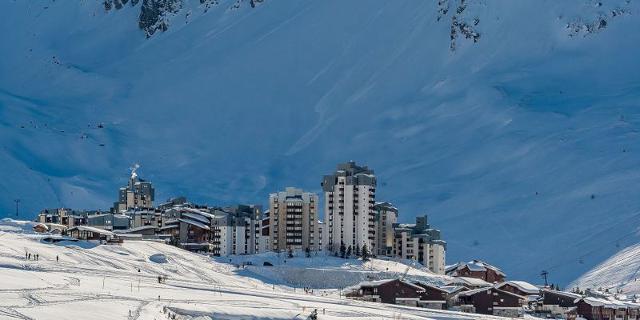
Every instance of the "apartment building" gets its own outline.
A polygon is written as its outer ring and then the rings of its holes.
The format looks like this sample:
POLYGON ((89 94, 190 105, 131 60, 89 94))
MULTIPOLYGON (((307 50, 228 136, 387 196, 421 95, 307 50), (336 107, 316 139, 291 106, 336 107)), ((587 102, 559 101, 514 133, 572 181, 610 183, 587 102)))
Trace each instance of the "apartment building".
POLYGON ((342 244, 348 247, 361 247, 366 244, 371 252, 377 252, 375 240, 375 214, 374 210, 376 185, 376 178, 373 171, 366 166, 358 166, 354 161, 337 165, 337 169, 332 175, 325 175, 321 184, 324 194, 325 232, 324 243, 328 250, 336 252, 342 244))
POLYGON ((403 259, 415 260, 423 265, 436 274, 445 274, 445 262, 446 242, 441 239, 440 230, 431 228, 425 215, 416 218, 416 224, 394 224, 394 234, 393 255, 403 259))
POLYGON ((114 203, 113 209, 114 213, 117 213, 131 209, 152 209, 155 195, 155 191, 151 183, 140 178, 138 176, 135 168, 131 174, 128 185, 120 188, 119 193, 118 201, 114 203))
POLYGON ((389 202, 378 202, 374 205, 376 234, 376 244, 377 250, 374 254, 385 256, 391 256, 393 251, 394 233, 393 225, 397 223, 398 215, 398 209, 389 202))
POLYGON ((269 198, 269 243, 271 250, 275 251, 298 250, 307 250, 316 251, 320 249, 320 234, 318 222, 318 197, 316 193, 305 192, 301 189, 289 187, 284 191, 271 194, 269 198))

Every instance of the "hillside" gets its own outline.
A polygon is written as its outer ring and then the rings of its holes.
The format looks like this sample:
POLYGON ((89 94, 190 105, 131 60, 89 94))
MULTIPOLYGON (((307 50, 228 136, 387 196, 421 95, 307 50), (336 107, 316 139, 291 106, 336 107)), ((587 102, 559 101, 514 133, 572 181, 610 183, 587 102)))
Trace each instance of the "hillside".
POLYGON ((292 185, 318 192, 321 176, 332 171, 337 163, 353 159, 375 168, 378 178, 377 199, 392 202, 400 209, 402 222, 411 222, 417 214, 429 213, 432 225, 443 230, 450 262, 480 258, 500 266, 511 277, 538 282, 541 269, 549 271, 551 281, 566 284, 625 246, 640 241, 634 232, 640 209, 640 147, 638 137, 640 85, 640 32, 640 9, 637 1, 493 1, 471 0, 413 1, 216 0, 106 1, 71 1, 1 1, 0 28, 7 31, 0 42, 0 200, 0 216, 13 215, 15 199, 20 199, 23 217, 30 217, 43 207, 109 208, 131 165, 141 163, 141 175, 155 183, 159 199, 181 194, 203 204, 266 203, 268 193, 292 185))
POLYGON ((170 319, 170 315, 177 315, 177 319, 305 319, 313 309, 326 310, 321 319, 341 319, 355 317, 362 319, 396 318, 413 319, 500 319, 492 317, 348 300, 341 298, 336 290, 317 290, 312 294, 306 294, 301 290, 282 284, 266 283, 254 278, 237 275, 239 270, 229 264, 216 262, 202 256, 156 242, 142 241, 128 241, 120 246, 95 246, 88 242, 68 243, 58 245, 41 243, 36 235, 18 233, 0 231, 0 318, 14 319, 170 319), (39 255, 38 261, 25 259, 25 252, 39 255), (163 284, 156 281, 159 274, 168 278, 163 284))
POLYGON ((621 292, 628 295, 640 294, 640 258, 640 244, 636 244, 622 250, 581 276, 570 284, 570 288, 579 287, 582 291, 588 288, 604 290, 607 289, 612 292, 621 292))
POLYGON ((366 262, 356 259, 345 259, 321 252, 317 254, 312 254, 308 259, 302 252, 296 253, 293 258, 288 258, 286 254, 266 253, 247 256, 222 257, 216 258, 216 261, 236 265, 244 266, 238 274, 245 276, 258 278, 270 283, 284 283, 291 286, 321 289, 340 289, 355 285, 363 281, 378 280, 404 277, 409 280, 413 280, 440 285, 444 285, 453 280, 451 277, 434 274, 426 268, 419 264, 406 261, 402 261, 375 259, 366 262), (266 261, 272 266, 264 266, 266 261))

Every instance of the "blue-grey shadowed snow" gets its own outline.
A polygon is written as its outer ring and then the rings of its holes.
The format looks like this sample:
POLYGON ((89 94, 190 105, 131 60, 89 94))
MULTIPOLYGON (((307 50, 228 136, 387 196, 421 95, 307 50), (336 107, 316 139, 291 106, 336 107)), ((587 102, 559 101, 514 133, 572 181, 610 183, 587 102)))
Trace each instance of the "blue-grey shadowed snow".
POLYGON ((339 161, 356 160, 374 168, 379 178, 378 199, 393 202, 401 211, 400 221, 411 222, 417 214, 428 213, 432 224, 441 229, 448 244, 447 260, 451 262, 479 257, 500 266, 512 277, 540 283, 539 271, 548 270, 551 282, 567 283, 627 245, 639 241, 634 233, 640 212, 640 143, 638 139, 640 89, 640 34, 639 3, 616 1, 597 6, 594 1, 466 1, 467 7, 455 19, 474 25, 480 35, 477 44, 458 32, 453 53, 450 49, 451 20, 459 1, 450 0, 450 11, 439 20, 436 1, 266 1, 252 10, 247 3, 231 11, 232 1, 226 0, 204 12, 198 1, 185 1, 184 9, 170 19, 169 30, 147 39, 137 26, 140 5, 106 12, 100 2, 44 1, 0 2, 0 29, 9 30, 0 42, 0 216, 14 216, 14 199, 21 199, 21 217, 32 217, 44 207, 107 208, 113 203, 132 163, 142 163, 141 175, 155 183, 158 200, 180 194, 205 204, 267 203, 268 193, 292 185, 319 192, 321 176, 331 172, 339 161), (590 27, 604 17, 608 20, 604 29, 590 27))

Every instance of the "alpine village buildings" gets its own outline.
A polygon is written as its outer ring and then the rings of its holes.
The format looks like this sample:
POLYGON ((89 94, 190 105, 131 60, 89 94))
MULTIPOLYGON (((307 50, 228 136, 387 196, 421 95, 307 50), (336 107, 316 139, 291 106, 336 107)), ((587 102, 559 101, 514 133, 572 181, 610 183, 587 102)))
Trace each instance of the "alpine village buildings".
POLYGON ((440 230, 432 228, 426 215, 418 216, 413 224, 399 223, 399 210, 390 202, 376 200, 377 179, 373 170, 352 161, 338 165, 333 173, 324 176, 320 184, 323 194, 322 204, 317 194, 292 187, 269 194, 267 211, 258 204, 227 206, 206 206, 190 203, 182 196, 154 206, 155 190, 152 183, 140 178, 134 168, 126 186, 119 189, 118 199, 109 211, 81 211, 64 208, 45 209, 38 214, 36 231, 62 233, 80 240, 98 240, 105 243, 150 239, 161 240, 187 250, 218 256, 249 255, 268 252, 305 253, 324 251, 328 254, 402 260, 420 264, 443 279, 453 279, 439 284, 405 280, 406 273, 398 278, 366 281, 344 290, 346 298, 511 317, 522 317, 525 311, 548 317, 575 319, 577 315, 589 320, 620 319, 638 319, 640 304, 599 296, 588 296, 535 286, 522 281, 507 281, 505 273, 498 268, 478 259, 445 267, 446 243, 442 238, 440 230), (319 211, 322 206, 324 213, 322 220, 319 211))

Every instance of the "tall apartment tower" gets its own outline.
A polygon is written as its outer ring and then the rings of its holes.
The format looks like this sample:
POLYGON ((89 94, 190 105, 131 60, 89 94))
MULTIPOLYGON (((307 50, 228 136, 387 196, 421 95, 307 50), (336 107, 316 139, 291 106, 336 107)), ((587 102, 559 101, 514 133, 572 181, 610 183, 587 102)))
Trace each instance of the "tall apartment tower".
POLYGON ((120 188, 118 201, 114 203, 113 209, 115 213, 126 211, 130 209, 146 209, 153 208, 153 203, 155 195, 155 191, 151 183, 140 178, 138 176, 136 172, 138 166, 132 169, 132 170, 128 185, 120 188))
POLYGON ((373 171, 366 166, 358 166, 355 162, 351 161, 337 166, 336 172, 330 175, 325 175, 321 184, 324 194, 324 206, 325 217, 323 242, 329 251, 337 251, 343 242, 346 247, 359 248, 366 244, 372 253, 377 252, 375 240, 375 213, 374 209, 375 199, 376 178, 373 171))
POLYGON ((386 256, 390 256, 393 254, 394 236, 394 230, 393 225, 397 223, 398 215, 398 209, 389 202, 377 202, 374 207, 374 209, 376 216, 375 220, 376 222, 376 239, 377 255, 386 256))
POLYGON ((273 251, 300 250, 304 250, 308 249, 312 251, 320 250, 320 239, 318 221, 318 196, 314 193, 305 192, 301 189, 288 187, 285 191, 270 194, 269 205, 269 243, 270 247, 273 251))

